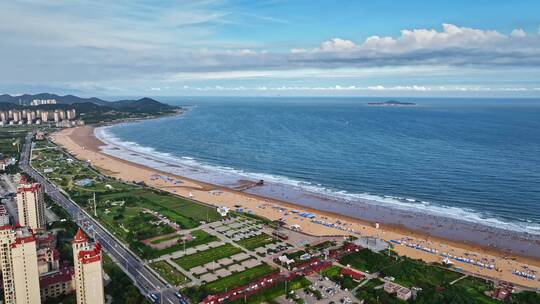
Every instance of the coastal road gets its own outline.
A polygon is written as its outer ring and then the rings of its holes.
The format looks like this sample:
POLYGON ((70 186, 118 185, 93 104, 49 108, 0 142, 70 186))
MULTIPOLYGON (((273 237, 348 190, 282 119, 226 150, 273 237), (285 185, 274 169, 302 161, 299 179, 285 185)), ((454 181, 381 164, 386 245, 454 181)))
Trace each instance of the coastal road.
POLYGON ((175 294, 175 290, 169 287, 160 280, 155 274, 145 267, 143 262, 117 239, 92 218, 79 206, 67 197, 63 192, 41 175, 30 165, 32 132, 26 138, 20 158, 19 165, 22 170, 28 174, 35 180, 40 183, 49 197, 66 210, 82 229, 100 243, 102 247, 116 263, 130 278, 143 295, 154 294, 157 299, 156 303, 188 303, 186 299, 179 299, 175 294))

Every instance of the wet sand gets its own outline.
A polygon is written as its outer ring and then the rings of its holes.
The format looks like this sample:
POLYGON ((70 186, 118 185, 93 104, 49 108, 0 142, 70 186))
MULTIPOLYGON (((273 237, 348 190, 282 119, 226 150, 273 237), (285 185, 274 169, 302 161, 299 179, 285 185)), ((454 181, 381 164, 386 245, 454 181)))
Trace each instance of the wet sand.
MULTIPOLYGON (((138 182, 143 181, 148 185, 180 196, 189 197, 202 202, 216 206, 226 206, 234 210, 236 205, 240 205, 256 214, 273 220, 284 219, 287 225, 299 225, 303 232, 317 236, 334 235, 376 236, 388 240, 402 240, 455 256, 472 258, 485 264, 492 264, 497 269, 489 269, 453 260, 455 266, 467 272, 494 279, 501 279, 531 288, 540 288, 538 277, 540 273, 540 243, 530 240, 530 236, 524 236, 506 231, 468 223, 462 223, 453 219, 432 217, 421 214, 407 213, 381 206, 355 207, 356 211, 340 205, 341 213, 363 218, 367 220, 341 215, 334 212, 335 205, 325 204, 319 199, 317 204, 310 203, 311 208, 306 207, 309 198, 294 193, 283 195, 283 199, 268 198, 271 187, 253 187, 246 193, 168 173, 128 161, 103 153, 100 147, 106 145, 94 136, 92 127, 87 126, 63 130, 52 135, 52 140, 81 160, 90 161, 93 166, 105 174, 125 180, 138 182), (294 211, 314 213, 316 220, 334 224, 340 228, 324 226, 297 215, 294 211), (513 269, 536 274, 536 280, 531 280, 512 274, 513 269), (375 229, 372 220, 383 222, 379 229, 375 229), (507 251, 513 249, 513 255, 507 251)), ((395 245, 395 250, 400 254, 430 262, 441 262, 442 256, 401 245, 395 245)))

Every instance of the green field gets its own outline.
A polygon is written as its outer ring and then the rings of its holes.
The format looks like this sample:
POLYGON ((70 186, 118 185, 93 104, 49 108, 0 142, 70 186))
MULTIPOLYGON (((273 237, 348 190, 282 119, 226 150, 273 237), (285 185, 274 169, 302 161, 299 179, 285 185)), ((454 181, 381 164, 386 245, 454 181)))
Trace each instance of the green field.
MULTIPOLYGON (((240 284, 235 284, 230 276, 203 286, 186 288, 180 291, 190 299, 192 303, 198 303, 206 296, 215 293, 211 290, 219 290, 225 288, 231 289, 235 286, 240 286, 240 284)), ((275 303, 276 298, 285 294, 285 283, 281 282, 269 288, 265 288, 258 293, 244 300, 243 298, 231 303, 275 303)), ((287 283, 287 290, 289 291, 301 289, 309 286, 312 283, 304 277, 298 277, 287 283)), ((265 265, 259 265, 257 271, 260 275, 254 277, 264 276, 263 272, 268 271, 267 273, 275 270, 267 269, 261 267, 265 265)), ((244 281, 243 278, 247 278, 248 273, 245 270, 243 277, 239 277, 235 276, 234 278, 240 282, 244 281)), ((250 274, 255 275, 255 270, 250 274)))
POLYGON ((124 191, 112 193, 99 194, 99 202, 108 201, 125 201, 130 203, 134 206, 144 207, 151 210, 156 211, 177 223, 183 229, 189 229, 197 227, 201 221, 215 221, 221 218, 215 209, 210 207, 168 194, 162 193, 148 189, 140 188, 128 191, 124 191))
POLYGON ((165 261, 160 261, 150 264, 150 267, 154 269, 164 279, 169 283, 176 286, 190 282, 190 279, 185 276, 171 265, 165 261))
POLYGON ((278 240, 268 234, 262 233, 262 234, 244 239, 241 240, 237 242, 238 244, 247 249, 252 251, 257 248, 260 247, 277 242, 278 240))
POLYGON ((335 265, 333 265, 329 267, 320 271, 320 273, 321 275, 329 278, 330 279, 334 279, 340 276, 340 272, 342 268, 342 267, 335 265))
POLYGON ((264 264, 236 273, 234 273, 229 276, 219 279, 204 286, 204 289, 210 293, 218 293, 230 289, 244 285, 250 282, 255 279, 266 275, 270 273, 279 271, 266 264, 264 264))
POLYGON ((381 272, 383 275, 395 277, 397 283, 406 287, 419 286, 419 287, 430 286, 440 286, 451 282, 461 277, 463 275, 460 273, 436 266, 429 265, 422 262, 416 261, 403 257, 400 261, 382 269, 381 272))
POLYGON ((391 257, 383 254, 376 253, 368 249, 363 249, 363 250, 349 254, 341 258, 339 262, 343 265, 351 265, 352 267, 362 271, 366 271, 372 273, 380 271, 384 268, 392 265, 397 262, 395 257, 391 257))
MULTIPOLYGON (((122 240, 129 244, 130 248, 144 258, 154 258, 160 255, 183 249, 183 244, 161 251, 155 250, 139 242, 145 239, 174 232, 174 229, 163 223, 158 225, 159 218, 145 211, 149 210, 158 213, 176 223, 183 229, 191 229, 199 226, 201 222, 219 220, 220 216, 214 208, 169 194, 132 184, 120 182, 112 178, 104 176, 85 163, 66 155, 58 147, 34 150, 32 163, 34 167, 43 173, 45 168, 54 170, 45 175, 69 194, 71 198, 88 212, 94 214, 93 206, 89 202, 95 193, 97 209, 97 218, 105 227, 122 240), (76 180, 87 179, 91 180, 91 184, 84 186, 75 185, 76 180)), ((209 242, 215 239, 202 232, 198 232, 199 239, 186 243, 186 248, 209 242)))
MULTIPOLYGON (((484 292, 492 289, 491 284, 479 279, 468 277, 458 281, 454 285, 449 284, 464 275, 437 265, 432 265, 405 257, 398 257, 392 253, 388 254, 375 253, 365 249, 358 252, 352 253, 343 257, 339 262, 345 265, 349 264, 355 268, 372 272, 379 272, 380 277, 390 276, 395 278, 395 282, 408 288, 417 287, 421 288, 415 303, 478 303, 491 304, 500 303, 485 295, 484 292)), ((357 297, 363 299, 367 303, 404 303, 393 295, 389 295, 380 289, 373 288, 384 283, 379 280, 372 280, 357 290, 357 297)), ((354 281, 348 282, 342 277, 332 279, 340 283, 342 287, 350 289, 357 285, 354 281)))
POLYGON ((258 293, 248 298, 244 302, 244 299, 240 299, 231 303, 238 304, 247 303, 251 304, 268 303, 276 303, 275 299, 281 296, 285 295, 285 290, 292 291, 302 289, 307 287, 312 284, 309 280, 304 277, 298 277, 287 283, 286 287, 284 281, 275 285, 270 288, 265 289, 258 293))
POLYGON ((157 218, 151 214, 145 213, 143 208, 129 205, 127 202, 123 207, 114 207, 98 210, 98 219, 117 236, 127 241, 130 240, 134 240, 139 241, 157 236, 174 232, 175 230, 171 227, 165 224, 155 224, 157 218))
POLYGON ((215 241, 220 240, 216 236, 209 234, 202 230, 195 230, 191 232, 193 239, 190 241, 186 241, 185 243, 179 239, 177 243, 172 246, 163 249, 157 250, 153 249, 156 256, 160 256, 178 251, 179 251, 200 245, 209 243, 215 241))
POLYGON ((182 257, 174 260, 174 262, 181 266, 184 269, 188 270, 194 267, 198 266, 227 257, 231 256, 238 253, 242 252, 242 250, 230 244, 226 244, 221 246, 213 248, 200 252, 182 257))
MULTIPOLYGON (((17 160, 19 157, 19 148, 22 148, 22 145, 24 142, 25 137, 29 129, 26 127, 2 127, 0 130, 0 159, 4 158, 15 157, 17 160)), ((6 170, 6 172, 11 173, 15 173, 19 169, 15 166, 9 166, 6 170)))

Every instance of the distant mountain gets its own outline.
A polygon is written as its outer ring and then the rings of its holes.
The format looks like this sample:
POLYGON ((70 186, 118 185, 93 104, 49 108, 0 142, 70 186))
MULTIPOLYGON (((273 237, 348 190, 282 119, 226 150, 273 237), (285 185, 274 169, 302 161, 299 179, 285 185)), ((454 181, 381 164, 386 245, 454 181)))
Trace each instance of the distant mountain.
POLYGON ((19 96, 13 96, 6 94, 0 96, 0 102, 8 102, 12 103, 25 105, 29 105, 33 99, 54 99, 60 104, 68 104, 89 102, 100 105, 104 105, 109 102, 94 97, 90 98, 84 98, 72 95, 68 95, 62 96, 54 94, 44 93, 38 94, 26 94, 19 96))
POLYGON ((138 112, 153 111, 151 112, 167 111, 176 108, 166 104, 162 103, 150 98, 145 97, 137 100, 122 100, 109 103, 106 106, 112 107, 116 109, 122 109, 134 111, 138 112))
POLYGON ((95 97, 85 98, 72 95, 68 95, 62 96, 54 94, 44 93, 38 94, 26 94, 19 96, 13 96, 6 94, 0 95, 0 103, 8 103, 26 106, 30 105, 31 101, 35 99, 55 99, 57 103, 63 105, 84 104, 89 103, 103 107, 107 107, 118 110, 125 110, 137 112, 148 112, 169 111, 177 108, 177 107, 162 103, 153 99, 147 97, 136 100, 123 100, 110 102, 95 97))

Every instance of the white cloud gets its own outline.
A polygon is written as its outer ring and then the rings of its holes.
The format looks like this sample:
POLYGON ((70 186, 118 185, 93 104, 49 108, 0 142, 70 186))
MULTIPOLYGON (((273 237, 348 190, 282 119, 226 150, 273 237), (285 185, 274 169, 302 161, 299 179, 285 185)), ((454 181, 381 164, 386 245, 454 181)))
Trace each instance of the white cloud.
POLYGON ((518 38, 522 38, 526 37, 526 32, 522 29, 516 29, 512 30, 512 31, 510 35, 512 37, 518 38))
POLYGON ((466 27, 461 27, 451 24, 442 24, 442 31, 438 31, 434 29, 417 29, 409 30, 405 29, 400 31, 400 36, 396 38, 390 37, 381 37, 376 35, 368 37, 361 44, 356 44, 352 41, 339 38, 334 38, 330 40, 323 42, 319 48, 313 51, 341 52, 339 51, 368 51, 391 52, 403 52, 424 49, 466 48, 482 47, 490 44, 502 42, 512 37, 522 38, 526 35, 524 31, 520 29, 515 29, 509 37, 496 31, 475 29, 466 27))
POLYGON ((351 50, 357 47, 356 46, 352 41, 338 38, 334 38, 332 39, 321 43, 320 48, 322 51, 326 51, 335 52, 351 50))
POLYGON ((508 87, 488 87, 484 86, 454 85, 433 86, 415 85, 405 85, 391 86, 379 85, 367 86, 345 85, 319 86, 255 86, 251 87, 241 86, 232 86, 216 85, 214 86, 206 86, 202 87, 194 86, 183 86, 181 89, 193 91, 279 91, 346 91, 367 92, 371 91, 380 92, 528 92, 540 90, 540 88, 508 87))

